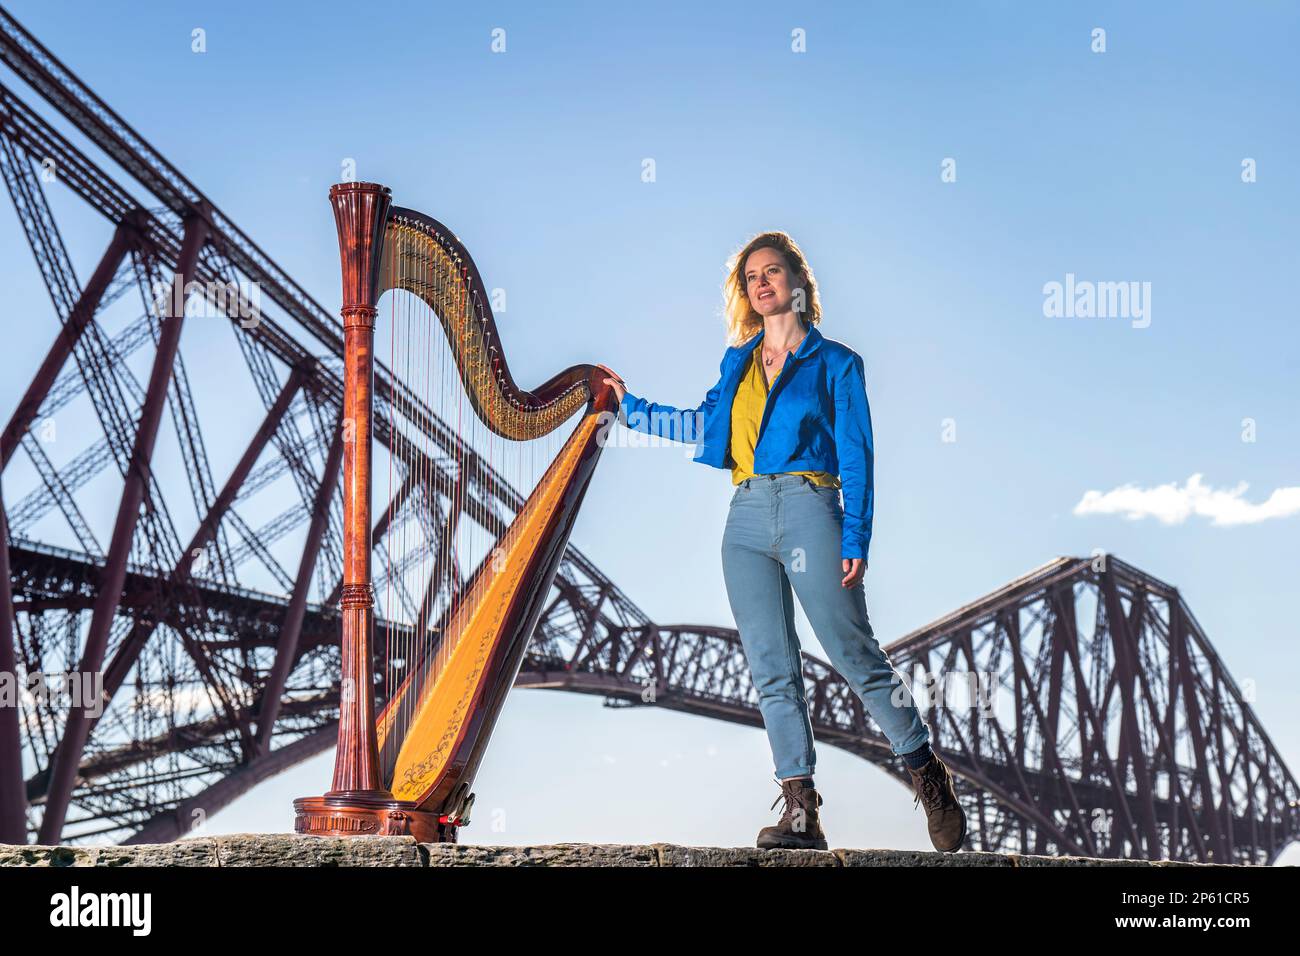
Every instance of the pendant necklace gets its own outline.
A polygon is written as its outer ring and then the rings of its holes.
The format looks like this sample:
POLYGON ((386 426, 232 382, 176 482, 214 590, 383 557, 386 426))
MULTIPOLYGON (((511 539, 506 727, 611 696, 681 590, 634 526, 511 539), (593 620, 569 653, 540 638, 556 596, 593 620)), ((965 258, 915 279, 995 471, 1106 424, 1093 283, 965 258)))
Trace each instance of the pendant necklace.
MULTIPOLYGON (((772 365, 776 357, 774 356, 769 357, 766 352, 766 348, 764 346, 764 364, 768 366, 772 365)), ((806 332, 803 337, 786 351, 790 351, 797 348, 802 342, 804 337, 806 337, 806 332)))

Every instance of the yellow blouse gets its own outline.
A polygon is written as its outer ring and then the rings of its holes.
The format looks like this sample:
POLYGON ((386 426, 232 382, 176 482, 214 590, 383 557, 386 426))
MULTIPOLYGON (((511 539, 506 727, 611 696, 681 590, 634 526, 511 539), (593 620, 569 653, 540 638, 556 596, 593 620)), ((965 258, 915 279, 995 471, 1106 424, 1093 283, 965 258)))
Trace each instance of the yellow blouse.
MULTIPOLYGON (((745 480, 753 476, 754 455, 759 429, 770 388, 759 362, 759 348, 755 348, 747 370, 738 386, 731 412, 730 456, 733 462, 732 473, 733 486, 745 480)), ((840 488, 839 477, 824 471, 797 471, 788 473, 805 475, 816 484, 840 488)))

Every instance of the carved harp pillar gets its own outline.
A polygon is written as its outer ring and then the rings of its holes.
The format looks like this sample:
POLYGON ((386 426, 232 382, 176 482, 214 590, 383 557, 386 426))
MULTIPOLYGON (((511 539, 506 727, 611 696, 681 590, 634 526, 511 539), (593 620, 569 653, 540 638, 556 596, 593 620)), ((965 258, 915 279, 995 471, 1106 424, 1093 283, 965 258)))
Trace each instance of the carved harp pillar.
POLYGON ((468 823, 473 778, 532 638, 618 403, 598 367, 571 365, 530 392, 518 389, 510 373, 483 283, 471 258, 454 234, 426 215, 392 206, 390 190, 373 183, 343 183, 330 188, 341 253, 344 337, 343 574, 338 738, 332 789, 323 795, 295 800, 295 831, 315 835, 412 835, 424 842, 454 841, 458 827, 468 823), (388 504, 379 523, 372 522, 371 498, 377 466, 386 479, 388 504), (376 392, 376 350, 385 369, 383 394, 376 392), (372 553, 381 553, 380 584, 372 578, 372 553), (561 426, 583 412, 566 437, 561 426))

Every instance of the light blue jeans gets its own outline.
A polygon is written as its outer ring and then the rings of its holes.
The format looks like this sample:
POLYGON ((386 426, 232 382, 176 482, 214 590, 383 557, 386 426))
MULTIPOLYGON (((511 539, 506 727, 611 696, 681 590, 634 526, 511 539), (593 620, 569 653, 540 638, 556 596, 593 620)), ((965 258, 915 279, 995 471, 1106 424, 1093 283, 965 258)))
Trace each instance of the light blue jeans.
POLYGON ((778 779, 814 774, 816 757, 793 612, 792 588, 833 668, 846 680, 898 755, 914 751, 931 740, 930 731, 874 635, 868 618, 863 581, 851 588, 842 587, 841 541, 843 512, 839 488, 819 487, 802 475, 783 474, 752 477, 738 485, 731 501, 722 542, 723 571, 728 597, 755 685, 778 779))

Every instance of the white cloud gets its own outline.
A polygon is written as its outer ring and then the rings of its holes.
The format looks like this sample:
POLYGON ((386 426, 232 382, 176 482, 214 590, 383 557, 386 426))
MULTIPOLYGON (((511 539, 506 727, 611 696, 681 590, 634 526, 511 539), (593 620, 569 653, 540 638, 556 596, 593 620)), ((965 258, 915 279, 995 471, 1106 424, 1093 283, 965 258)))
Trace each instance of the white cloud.
POLYGON ((1153 516, 1163 523, 1171 525, 1184 523, 1192 514, 1210 518, 1213 525, 1226 526, 1258 523, 1267 520, 1300 514, 1300 487, 1277 488, 1263 503, 1251 503, 1242 497, 1249 485, 1242 480, 1235 488, 1214 489, 1202 483, 1202 474, 1192 474, 1181 488, 1174 482, 1145 489, 1129 483, 1107 492, 1088 490, 1073 510, 1074 515, 1121 514, 1131 521, 1153 516))

